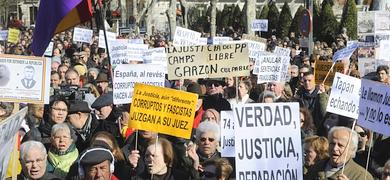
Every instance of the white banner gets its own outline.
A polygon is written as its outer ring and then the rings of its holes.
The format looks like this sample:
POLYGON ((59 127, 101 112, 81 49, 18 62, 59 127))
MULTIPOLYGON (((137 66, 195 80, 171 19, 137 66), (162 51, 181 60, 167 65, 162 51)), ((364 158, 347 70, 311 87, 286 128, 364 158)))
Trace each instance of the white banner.
POLYGON ((144 43, 143 39, 130 39, 129 42, 131 44, 144 44, 144 43))
POLYGON ((245 42, 247 42, 249 50, 249 56, 250 58, 254 58, 258 57, 260 52, 264 52, 265 51, 267 46, 266 45, 265 43, 258 42, 250 40, 245 40, 245 42))
POLYGON ((361 95, 359 105, 359 111, 358 124, 366 128, 384 135, 386 136, 390 136, 390 90, 389 86, 381 83, 365 79, 361 79, 361 95))
POLYGON ((380 42, 379 58, 380 59, 387 61, 390 61, 390 40, 383 40, 381 41, 380 42))
POLYGON ((160 67, 160 65, 146 64, 120 64, 115 67, 113 74, 113 92, 114 104, 125 104, 130 103, 133 95, 134 87, 135 83, 140 83, 157 86, 164 87, 165 77, 165 73, 160 67))
POLYGON ((246 104, 233 107, 233 111, 235 120, 235 146, 236 178, 241 180, 246 179, 273 179, 270 177, 279 177, 283 174, 283 179, 302 179, 303 175, 302 170, 303 165, 302 160, 303 155, 302 153, 300 129, 299 107, 299 103, 272 103, 268 104, 262 103, 256 104, 246 104))
POLYGON ((4 41, 7 40, 8 36, 8 30, 0 30, 0 41, 4 41))
MULTIPOLYGON (((98 47, 100 48, 104 48, 104 49, 106 48, 104 34, 103 30, 99 30, 99 36, 98 47)), ((107 42, 109 45, 111 41, 115 41, 116 37, 116 34, 112 32, 106 31, 107 41, 107 42)))
POLYGON ((212 43, 213 45, 222 44, 226 44, 226 42, 232 41, 232 38, 230 37, 213 37, 212 39, 212 43))
POLYGON ((180 27, 177 26, 176 29, 174 38, 173 43, 174 46, 189 46, 198 45, 199 43, 199 39, 201 35, 201 33, 187 29, 180 27))
POLYGON ((54 42, 50 42, 44 53, 44 56, 48 56, 51 57, 53 53, 54 42))
POLYGON ((25 116, 27 113, 27 107, 25 107, 17 113, 9 117, 0 123, 0 143, 2 147, 1 149, 0 147, 0 179, 5 179, 5 177, 7 170, 10 157, 14 146, 15 140, 15 136, 18 132, 25 116))
POLYGON ((128 44, 128 53, 127 57, 129 61, 143 61, 143 58, 144 52, 148 50, 148 45, 146 44, 128 44))
POLYGON ((280 56, 290 56, 290 54, 291 50, 288 48, 284 48, 277 46, 276 46, 274 50, 274 53, 280 56))
POLYGON ((290 59, 290 57, 288 56, 280 56, 273 54, 271 55, 262 55, 256 58, 253 73, 258 75, 258 78, 257 83, 259 84, 269 82, 278 82, 285 81, 287 77, 287 72, 290 59))
POLYGON ((77 28, 76 26, 74 29, 73 37, 73 41, 78 42, 91 43, 92 41, 93 30, 89 29, 77 28))
POLYGON ((221 133, 221 139, 220 141, 222 146, 221 147, 221 156, 224 157, 235 157, 235 140, 234 127, 235 125, 233 111, 221 111, 221 119, 220 123, 221 133))
POLYGON ((267 32, 268 30, 268 19, 257 19, 253 21, 251 27, 252 31, 260 31, 267 32))
POLYGON ((128 54, 128 49, 127 51, 128 45, 128 40, 126 39, 117 39, 113 41, 111 41, 113 42, 108 44, 111 46, 109 46, 111 65, 123 64, 127 64, 129 61, 127 56, 128 54))
POLYGON ((198 45, 207 45, 208 38, 199 38, 198 41, 198 45))
POLYGON ((157 64, 163 66, 162 70, 166 73, 167 73, 167 56, 165 52, 165 48, 163 47, 159 47, 157 48, 147 49, 149 50, 145 51, 143 56, 144 64, 157 64))
POLYGON ((349 76, 337 72, 333 81, 331 93, 328 101, 326 111, 355 119, 359 118, 358 117, 359 109, 359 103, 360 95, 359 97, 361 83, 360 79, 349 76))

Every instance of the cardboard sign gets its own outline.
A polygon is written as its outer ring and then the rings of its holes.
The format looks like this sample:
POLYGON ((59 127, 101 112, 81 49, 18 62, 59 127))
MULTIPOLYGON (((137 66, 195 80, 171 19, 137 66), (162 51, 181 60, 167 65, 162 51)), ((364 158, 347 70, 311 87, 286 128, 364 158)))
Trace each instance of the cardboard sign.
POLYGON ((50 42, 44 53, 44 56, 51 57, 53 53, 54 43, 55 42, 50 42))
POLYGON ((73 41, 77 42, 90 43, 92 42, 93 30, 89 29, 87 29, 75 27, 74 30, 73 37, 73 41))
POLYGON ((257 19, 253 21, 251 25, 252 32, 253 31, 260 31, 267 32, 268 30, 268 19, 257 19))
POLYGON ((173 43, 174 46, 189 46, 198 45, 199 39, 201 37, 201 33, 177 26, 175 32, 173 43))
POLYGON ((235 121, 235 145, 236 179, 273 179, 270 177, 279 177, 281 173, 285 177, 279 179, 302 179, 303 175, 302 168, 302 153, 300 129, 299 107, 299 103, 272 103, 268 104, 262 103, 256 104, 247 104, 235 106, 233 110, 235 121))
POLYGON ((189 139, 191 135, 196 107, 198 98, 196 94, 186 92, 172 89, 153 86, 136 83, 132 102, 130 110, 129 127, 142 130, 157 132, 183 138, 189 139))
POLYGON ((146 44, 128 44, 127 49, 128 50, 127 57, 129 61, 143 61, 143 56, 146 50, 147 52, 148 48, 148 45, 146 44))
POLYGON ((48 104, 49 100, 50 76, 50 60, 41 57, 29 56, 4 55, 0 55, 0 101, 7 102, 21 102, 41 104, 48 104))
POLYGON ((221 119, 220 123, 221 133, 221 141, 220 139, 221 145, 221 156, 224 157, 235 157, 235 138, 234 129, 235 121, 233 113, 233 111, 221 111, 221 119))
POLYGON ((249 66, 248 49, 247 44, 228 44, 224 45, 195 46, 183 47, 185 46, 175 47, 175 46, 166 48, 168 63, 168 79, 171 80, 183 79, 202 78, 208 78, 244 76, 249 76, 249 66))
POLYGON ((165 80, 165 72, 161 69, 159 65, 147 64, 118 64, 113 71, 113 90, 114 104, 125 104, 130 103, 133 95, 134 87, 135 83, 140 83, 157 86, 163 87, 165 80))
MULTIPOLYGON (((322 61, 316 61, 315 66, 315 74, 314 72, 315 79, 315 83, 317 84, 321 84, 325 78, 333 63, 334 62, 322 61)), ((333 84, 333 80, 336 72, 342 73, 344 69, 344 64, 342 63, 336 63, 333 68, 333 71, 330 72, 325 82, 324 81, 324 85, 330 86, 333 84)))
POLYGON ((126 39, 117 39, 113 41, 111 42, 113 43, 109 43, 111 65, 123 64, 127 64, 129 62, 128 55, 128 40, 126 39))
MULTIPOLYGON (((99 30, 99 36, 98 47, 100 48, 104 48, 105 50, 106 46, 105 41, 104 34, 103 30, 99 30)), ((116 34, 112 32, 106 31, 107 41, 108 45, 111 41, 115 41, 116 37, 116 34)))
POLYGON ((5 177, 7 170, 9 161, 15 142, 15 136, 18 132, 25 117, 27 113, 27 107, 25 107, 17 113, 9 117, 0 123, 0 141, 2 148, 0 148, 0 179, 5 179, 5 177))
POLYGON ((287 71, 290 59, 290 57, 286 56, 280 56, 273 54, 271 55, 262 55, 256 58, 255 64, 254 67, 253 74, 257 74, 258 79, 257 82, 259 84, 269 82, 278 82, 285 81, 286 79, 287 71))
POLYGON ((359 79, 339 73, 336 73, 335 78, 333 82, 331 93, 328 101, 326 111, 355 119, 359 118, 358 117, 359 109, 360 89, 361 83, 360 79, 359 79))
POLYGON ((342 49, 335 52, 333 56, 333 62, 336 62, 338 60, 349 60, 349 59, 353 53, 357 48, 358 47, 358 43, 356 42, 354 42, 348 46, 342 49))
POLYGON ((389 86, 381 83, 365 79, 361 79, 361 93, 359 105, 359 115, 357 123, 362 126, 373 131, 377 132, 386 136, 390 136, 390 91, 389 86))
POLYGON ((274 53, 281 56, 290 56, 290 54, 291 50, 288 48, 284 48, 277 46, 276 46, 274 50, 274 53))
POLYGON ((4 41, 7 40, 8 36, 8 30, 0 30, 0 41, 4 41))
POLYGON ((267 45, 264 43, 259 42, 250 40, 246 40, 244 41, 248 44, 249 52, 249 57, 252 58, 256 58, 260 56, 259 53, 264 52, 266 49, 267 45))
POLYGON ((20 30, 11 28, 8 30, 8 42, 16 44, 18 42, 19 38, 20 30))

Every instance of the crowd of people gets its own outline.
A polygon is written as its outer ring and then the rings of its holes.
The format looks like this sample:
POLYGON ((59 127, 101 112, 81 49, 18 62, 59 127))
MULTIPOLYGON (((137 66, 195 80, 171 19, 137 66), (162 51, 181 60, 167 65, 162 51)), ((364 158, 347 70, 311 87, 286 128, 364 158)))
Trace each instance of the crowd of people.
MULTIPOLYGON (((291 56, 288 81, 257 84, 257 77, 253 74, 248 77, 231 77, 208 79, 195 79, 180 81, 166 81, 165 87, 179 89, 198 94, 198 100, 191 139, 184 139, 154 132, 137 130, 127 126, 131 104, 113 105, 113 99, 110 63, 104 48, 98 48, 98 37, 94 35, 92 44, 72 42, 72 31, 67 31, 53 36, 54 46, 51 67, 51 96, 49 105, 35 104, 20 104, 29 108, 20 132, 20 165, 18 179, 151 179, 155 180, 210 179, 235 179, 235 159, 220 157, 220 111, 230 110, 236 104, 258 103, 300 102, 301 137, 304 156, 304 179, 390 179, 390 139, 357 125, 352 130, 354 119, 326 112, 327 101, 331 90, 322 84, 315 84, 314 67, 315 61, 331 61, 334 52, 346 46, 348 37, 340 36, 337 41, 330 45, 324 42, 315 42, 313 54, 308 55, 306 49, 301 47, 294 33, 283 39, 277 39, 274 35, 267 41, 267 50, 270 51, 277 46, 291 49, 291 56), (71 96, 65 96, 61 91, 77 91, 71 96), (372 145, 369 161, 368 155, 370 143, 372 145), (368 173, 365 169, 368 160, 368 173), (77 93, 83 93, 80 99, 77 93)), ((18 43, 0 47, 3 54, 31 55, 29 48, 32 40, 33 30, 29 29, 22 32, 18 43)), ((171 46, 164 34, 157 33, 152 35, 141 36, 149 48, 171 46)), ((376 73, 377 77, 373 80, 389 84, 389 67, 379 66, 376 73)), ((0 102, 0 120, 10 116, 14 108, 14 103, 0 102)), ((355 77, 361 77, 357 68, 357 53, 351 57, 351 62, 345 73, 355 77)), ((118 38, 136 38, 129 36, 121 36, 118 38)), ((234 39, 241 39, 235 32, 234 39)))

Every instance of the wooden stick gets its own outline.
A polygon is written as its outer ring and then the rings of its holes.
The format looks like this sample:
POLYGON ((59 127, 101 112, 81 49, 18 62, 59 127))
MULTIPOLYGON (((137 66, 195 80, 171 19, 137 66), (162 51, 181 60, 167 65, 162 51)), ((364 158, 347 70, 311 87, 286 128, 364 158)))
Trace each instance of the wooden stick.
MULTIPOLYGON (((356 118, 353 123, 353 125, 351 129, 351 133, 349 134, 348 141, 346 147, 350 148, 349 147, 352 136, 352 130, 353 132, 356 125, 356 118)), ((347 155, 345 155, 343 165, 341 174, 344 174, 344 171, 347 158, 347 155)), ((349 153, 345 151, 349 151, 349 149, 345 149, 343 153, 341 154, 347 153, 349 153)))
POLYGON ((371 135, 370 138, 370 142, 368 154, 367 159, 366 165, 365 170, 366 168, 364 179, 366 180, 367 178, 368 168, 370 157, 371 150, 372 146, 373 139, 373 135, 371 135))
POLYGON ((330 73, 330 70, 331 72, 333 68, 335 64, 336 63, 333 63, 327 74, 322 83, 323 84, 324 84, 326 80, 330 73))

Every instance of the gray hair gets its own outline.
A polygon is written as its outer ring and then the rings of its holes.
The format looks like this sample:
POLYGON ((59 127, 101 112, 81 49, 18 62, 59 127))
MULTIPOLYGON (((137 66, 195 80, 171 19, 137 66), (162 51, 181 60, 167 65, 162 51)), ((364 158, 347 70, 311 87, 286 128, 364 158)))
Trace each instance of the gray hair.
POLYGON ((296 65, 291 65, 291 68, 290 66, 291 70, 294 69, 298 70, 300 68, 296 65))
POLYGON ((57 124, 53 125, 52 129, 51 130, 51 136, 54 136, 58 131, 62 130, 68 133, 70 137, 71 135, 69 126, 65 123, 59 123, 61 124, 57 124))
POLYGON ((356 132, 349 128, 341 126, 336 126, 332 128, 331 128, 328 134, 328 140, 330 141, 331 138, 334 132, 339 131, 347 131, 350 135, 351 133, 351 140, 349 144, 350 144, 349 147, 351 148, 349 148, 352 152, 351 158, 352 157, 353 159, 356 155, 356 153, 358 146, 358 134, 356 132))
POLYGON ((264 90, 259 96, 258 102, 264 102, 264 99, 267 98, 272 98, 273 102, 275 102, 276 98, 275 94, 274 93, 274 92, 268 90, 264 90))
POLYGON ((20 158, 21 162, 24 162, 25 156, 33 149, 38 149, 38 151, 42 153, 45 157, 45 158, 47 157, 47 153, 46 149, 42 143, 41 142, 30 140, 32 141, 27 141, 22 144, 21 143, 20 150, 20 158))
POLYGON ((214 122, 209 121, 205 121, 201 123, 200 123, 197 129, 196 130, 196 139, 199 141, 201 137, 202 134, 207 133, 209 132, 214 133, 216 141, 220 141, 220 128, 218 124, 214 122))

